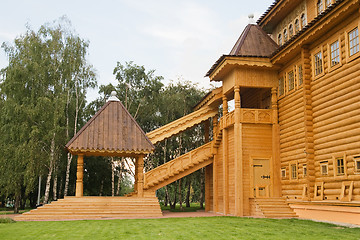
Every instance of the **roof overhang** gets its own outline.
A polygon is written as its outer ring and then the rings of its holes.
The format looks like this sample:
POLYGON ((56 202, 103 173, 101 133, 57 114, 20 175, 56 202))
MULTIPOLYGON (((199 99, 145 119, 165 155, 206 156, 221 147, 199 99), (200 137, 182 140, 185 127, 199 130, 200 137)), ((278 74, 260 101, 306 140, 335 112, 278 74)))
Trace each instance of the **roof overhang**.
POLYGON ((127 151, 109 150, 105 149, 101 150, 95 149, 71 149, 67 148, 68 151, 73 155, 95 156, 112 157, 136 157, 138 156, 150 154, 152 151, 147 150, 143 151, 127 151))
POLYGON ((219 59, 210 70, 207 75, 210 79, 210 81, 222 81, 223 78, 235 68, 240 67, 256 68, 279 69, 279 66, 277 66, 272 63, 271 64, 270 58, 266 57, 239 56, 231 56, 223 55, 223 56, 219 58, 219 59))

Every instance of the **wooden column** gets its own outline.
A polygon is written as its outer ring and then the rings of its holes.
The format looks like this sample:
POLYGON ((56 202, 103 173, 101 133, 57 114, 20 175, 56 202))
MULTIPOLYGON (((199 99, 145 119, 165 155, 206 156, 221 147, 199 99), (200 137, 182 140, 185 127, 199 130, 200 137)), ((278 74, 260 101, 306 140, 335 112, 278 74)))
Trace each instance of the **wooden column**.
POLYGON ((138 170, 139 168, 138 161, 139 163, 138 159, 135 159, 135 167, 134 182, 134 192, 137 192, 138 188, 138 170))
POLYGON ((83 195, 83 170, 84 160, 83 155, 78 155, 77 160, 77 173, 76 188, 76 192, 75 196, 78 197, 82 197, 83 195))
POLYGON ((241 115, 240 117, 241 112, 241 108, 240 87, 235 85, 234 90, 235 109, 234 124, 234 145, 235 173, 235 216, 244 216, 244 205, 243 184, 243 172, 242 149, 242 130, 241 115))
POLYGON ((141 155, 136 160, 138 168, 137 175, 137 195, 138 197, 142 197, 144 196, 143 192, 144 184, 144 175, 143 171, 144 165, 144 157, 145 156, 141 155))
MULTIPOLYGON (((223 131, 222 139, 223 147, 223 185, 224 192, 223 196, 224 208, 224 215, 229 214, 229 177, 228 150, 228 132, 226 128, 224 128, 223 131)), ((228 106, 227 97, 223 95, 223 119, 224 121, 226 115, 228 112, 228 106)))
POLYGON ((271 183, 272 187, 270 189, 270 196, 279 197, 281 197, 281 179, 280 172, 281 168, 280 157, 280 134, 278 120, 278 116, 277 93, 277 89, 272 87, 271 92, 271 97, 272 117, 273 115, 272 124, 272 155, 271 174, 270 172, 271 178, 271 183))
POLYGON ((304 116, 305 142, 305 147, 304 151, 306 155, 307 173, 306 182, 308 191, 307 196, 302 200, 307 200, 314 197, 315 174, 314 157, 314 148, 313 119, 313 115, 311 93, 311 72, 310 53, 308 47, 304 46, 301 51, 301 55, 303 66, 303 94, 304 116))
MULTIPOLYGON (((210 198, 210 189, 212 178, 212 167, 213 166, 209 165, 205 167, 205 211, 210 211, 210 203, 211 199, 210 198)), ((209 129, 210 131, 210 125, 209 120, 206 120, 204 123, 204 133, 205 143, 208 143, 210 139, 210 134, 209 129)))
MULTIPOLYGON (((217 152, 215 153, 214 151, 213 166, 213 212, 219 212, 218 205, 218 177, 217 170, 217 152)), ((218 122, 218 115, 217 115, 213 117, 213 135, 215 138, 215 133, 217 132, 218 122)))

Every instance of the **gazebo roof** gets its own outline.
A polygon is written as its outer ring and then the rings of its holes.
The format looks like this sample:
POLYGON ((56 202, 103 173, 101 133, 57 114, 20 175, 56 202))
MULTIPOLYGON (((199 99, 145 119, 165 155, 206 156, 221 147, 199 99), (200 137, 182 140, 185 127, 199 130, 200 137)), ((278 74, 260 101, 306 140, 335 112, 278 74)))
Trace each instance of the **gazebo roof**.
POLYGON ((105 105, 92 117, 70 141, 66 145, 67 150, 72 154, 77 155, 81 154, 85 155, 104 156, 131 156, 151 153, 154 149, 154 147, 141 128, 119 100, 113 94, 105 105))

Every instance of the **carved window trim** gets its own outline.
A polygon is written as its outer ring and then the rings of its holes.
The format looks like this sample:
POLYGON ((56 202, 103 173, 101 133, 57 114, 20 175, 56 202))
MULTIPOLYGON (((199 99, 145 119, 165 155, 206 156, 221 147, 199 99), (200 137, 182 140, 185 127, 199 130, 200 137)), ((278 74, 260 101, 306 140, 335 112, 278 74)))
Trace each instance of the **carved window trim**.
POLYGON ((360 174, 360 155, 356 155, 358 156, 353 156, 354 164, 354 173, 356 174, 360 174))
POLYGON ((328 174, 328 161, 323 161, 321 162, 320 163, 320 172, 322 176, 327 176, 328 174))

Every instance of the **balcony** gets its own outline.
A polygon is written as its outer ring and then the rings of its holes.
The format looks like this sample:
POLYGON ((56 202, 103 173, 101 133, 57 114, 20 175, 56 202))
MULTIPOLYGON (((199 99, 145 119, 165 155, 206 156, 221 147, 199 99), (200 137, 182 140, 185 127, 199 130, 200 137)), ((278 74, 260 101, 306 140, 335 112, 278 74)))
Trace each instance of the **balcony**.
MULTIPOLYGON (((271 109, 254 109, 240 108, 240 123, 244 123, 263 124, 273 124, 273 110, 271 109)), ((235 119, 235 110, 231 112, 230 112, 221 118, 219 122, 220 128, 221 129, 227 128, 233 125, 234 125, 235 119)))

